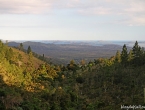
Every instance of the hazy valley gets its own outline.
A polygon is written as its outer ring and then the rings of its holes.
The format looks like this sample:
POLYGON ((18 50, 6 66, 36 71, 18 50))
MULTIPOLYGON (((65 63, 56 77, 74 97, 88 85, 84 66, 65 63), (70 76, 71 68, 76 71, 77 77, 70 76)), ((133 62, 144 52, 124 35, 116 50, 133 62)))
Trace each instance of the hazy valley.
MULTIPOLYGON (((41 55, 43 55, 44 53, 45 57, 51 58, 50 59, 50 61, 56 64, 68 64, 71 59, 75 60, 76 62, 80 62, 82 59, 88 61, 96 59, 101 57, 102 58, 109 58, 115 54, 117 50, 121 51, 123 43, 124 45, 125 43, 128 47, 128 49, 130 49, 134 42, 128 41, 17 41, 15 42, 9 42, 8 45, 11 46, 18 47, 20 43, 21 42, 23 42, 24 48, 27 49, 29 45, 32 49, 32 51, 33 51, 41 55)), ((140 42, 142 46, 143 44, 144 46, 145 42, 140 42)))

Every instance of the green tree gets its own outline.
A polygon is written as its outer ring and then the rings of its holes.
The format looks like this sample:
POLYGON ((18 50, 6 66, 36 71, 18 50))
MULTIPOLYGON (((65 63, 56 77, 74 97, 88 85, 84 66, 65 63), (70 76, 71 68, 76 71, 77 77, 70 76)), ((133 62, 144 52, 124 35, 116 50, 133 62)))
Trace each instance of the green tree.
POLYGON ((27 53, 30 54, 28 53, 32 52, 31 48, 32 47, 28 46, 27 53))
POLYGON ((134 51, 130 50, 128 56, 128 62, 131 62, 133 59, 133 52, 134 51))
POLYGON ((132 49, 134 58, 136 58, 140 56, 141 51, 141 47, 139 46, 137 41, 136 41, 132 49))
POLYGON ((119 63, 121 62, 121 55, 120 51, 117 51, 115 57, 115 61, 119 63))
POLYGON ((1 60, 5 57, 5 53, 3 49, 4 46, 1 40, 0 41, 0 60, 1 60))
POLYGON ((142 50, 140 46, 139 46, 137 41, 136 41, 132 49, 133 53, 133 64, 136 65, 141 65, 143 61, 142 62, 143 56, 143 52, 144 54, 143 48, 142 50))
POLYGON ((23 58, 21 54, 18 54, 18 59, 21 61, 23 58))
POLYGON ((73 72, 74 73, 75 73, 78 67, 77 65, 76 65, 74 60, 72 60, 71 59, 70 64, 67 65, 68 70, 72 70, 73 72))
POLYGON ((6 59, 10 61, 13 57, 14 53, 12 49, 13 48, 11 48, 7 50, 5 54, 6 59))
POLYGON ((28 55, 29 57, 29 61, 31 61, 32 63, 33 53, 31 52, 30 51, 28 55))
POLYGON ((70 62, 70 65, 74 65, 75 63, 74 59, 73 61, 72 59, 70 62))
POLYGON ((43 61, 45 57, 43 53, 43 57, 42 55, 43 59, 43 61))
MULTIPOLYGON (((0 48, 4 45, 3 44, 1 40, 0 41, 0 48)), ((2 50, 0 50, 0 51, 1 51, 2 50)))
POLYGON ((126 45, 124 43, 123 49, 122 47, 121 58, 121 63, 124 65, 128 64, 127 63, 128 57, 128 53, 126 45))
POLYGON ((84 71, 86 63, 85 60, 81 60, 80 63, 82 71, 84 71))

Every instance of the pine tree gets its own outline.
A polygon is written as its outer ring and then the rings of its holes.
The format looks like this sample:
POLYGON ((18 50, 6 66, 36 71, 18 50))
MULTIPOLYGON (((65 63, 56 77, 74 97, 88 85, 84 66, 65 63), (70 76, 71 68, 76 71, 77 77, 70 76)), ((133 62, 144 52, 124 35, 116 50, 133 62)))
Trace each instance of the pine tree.
POLYGON ((139 46, 137 41, 136 41, 132 49, 134 58, 136 58, 140 56, 141 51, 141 47, 139 46))
POLYGON ((136 41, 132 49, 133 53, 133 61, 134 65, 141 65, 142 64, 143 54, 144 53, 143 48, 142 50, 140 46, 139 46, 137 41, 136 41))
POLYGON ((6 59, 10 61, 13 57, 13 50, 11 48, 7 50, 5 54, 6 59))
POLYGON ((115 57, 115 61, 119 63, 121 62, 121 55, 120 51, 117 51, 115 57))
POLYGON ((142 58, 143 56, 142 61, 144 65, 145 63, 145 53, 144 49, 142 50, 143 52, 142 58))
POLYGON ((32 52, 31 48, 32 47, 28 46, 27 53, 30 54, 28 53, 32 52))
POLYGON ((128 57, 128 53, 126 45, 124 43, 123 49, 122 47, 121 58, 121 63, 124 65, 128 64, 127 63, 128 57))
POLYGON ((45 55, 43 53, 42 60, 45 61, 45 55))
POLYGON ((130 50, 128 56, 128 60, 130 63, 133 59, 133 52, 134 51, 130 50))

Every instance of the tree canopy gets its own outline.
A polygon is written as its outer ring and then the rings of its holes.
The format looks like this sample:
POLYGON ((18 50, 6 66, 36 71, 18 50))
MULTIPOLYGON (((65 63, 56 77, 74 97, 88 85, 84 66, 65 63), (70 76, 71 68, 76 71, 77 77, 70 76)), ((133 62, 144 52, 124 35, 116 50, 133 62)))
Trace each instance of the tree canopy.
POLYGON ((116 55, 109 58, 102 58, 94 59, 94 61, 85 62, 85 60, 81 60, 78 64, 73 60, 70 61, 68 65, 56 65, 48 63, 36 58, 35 55, 31 57, 32 51, 29 51, 29 54, 20 49, 16 49, 8 46, 4 44, 0 40, 0 109, 3 110, 119 110, 121 105, 127 105, 125 106, 134 105, 144 105, 143 90, 145 86, 145 54, 144 49, 139 46, 137 41, 131 50, 128 50, 126 45, 124 44, 121 52, 117 50, 116 55))

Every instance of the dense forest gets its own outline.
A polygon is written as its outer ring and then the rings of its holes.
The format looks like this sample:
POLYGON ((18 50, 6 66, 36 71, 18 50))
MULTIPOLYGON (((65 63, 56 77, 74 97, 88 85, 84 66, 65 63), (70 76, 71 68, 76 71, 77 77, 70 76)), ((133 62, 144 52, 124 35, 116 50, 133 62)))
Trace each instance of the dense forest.
POLYGON ((127 105, 125 106, 134 105, 144 105, 144 98, 145 78, 145 53, 144 48, 140 47, 137 40, 132 48, 129 51, 124 43, 121 51, 117 51, 115 55, 110 58, 99 58, 89 62, 89 63, 82 59, 78 64, 72 59, 69 64, 65 65, 56 65, 49 63, 48 59, 33 52, 32 51, 30 45, 27 50, 23 49, 23 44, 21 43, 18 48, 9 47, 8 45, 0 41, 0 110, 117 110, 121 109, 121 105, 127 105))

